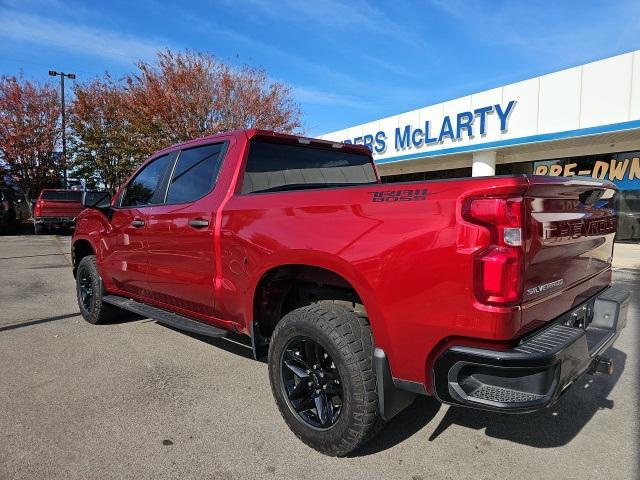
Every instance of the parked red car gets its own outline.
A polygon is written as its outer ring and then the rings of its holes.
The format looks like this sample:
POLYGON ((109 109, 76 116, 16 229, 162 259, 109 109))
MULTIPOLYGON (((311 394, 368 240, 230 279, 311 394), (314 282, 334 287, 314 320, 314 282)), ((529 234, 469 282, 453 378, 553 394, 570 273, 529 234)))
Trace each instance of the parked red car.
POLYGON ((85 208, 82 204, 83 191, 58 189, 44 189, 40 194, 35 204, 34 209, 35 230, 37 234, 45 233, 54 228, 71 228, 75 226, 76 217, 85 208))
POLYGON ((365 442, 418 395, 434 395, 442 402, 498 412, 530 412, 550 405, 585 372, 611 371, 612 363, 603 356, 625 325, 629 293, 610 285, 615 218, 613 207, 615 185, 600 181, 519 175, 381 185, 370 152, 366 148, 256 130, 220 134, 171 147, 154 154, 111 200, 107 194, 89 194, 83 202, 90 208, 79 215, 71 247, 80 309, 87 322, 98 323, 118 317, 124 308, 201 335, 224 336, 228 330, 248 335, 256 358, 267 354, 272 391, 284 420, 301 440, 327 455, 345 455, 365 442))

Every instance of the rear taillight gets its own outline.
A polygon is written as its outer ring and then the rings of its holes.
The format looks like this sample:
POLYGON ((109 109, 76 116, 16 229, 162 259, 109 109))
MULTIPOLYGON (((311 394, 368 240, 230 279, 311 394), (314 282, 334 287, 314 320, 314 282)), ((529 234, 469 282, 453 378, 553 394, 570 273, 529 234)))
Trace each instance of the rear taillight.
POLYGON ((523 234, 523 199, 519 197, 501 197, 491 198, 484 197, 468 199, 465 218, 471 222, 485 228, 489 231, 489 244, 477 254, 475 262, 475 291, 477 299, 484 303, 505 305, 519 302, 522 296, 523 234))
POLYGON ((34 217, 36 217, 41 216, 42 206, 42 201, 40 200, 38 200, 35 205, 34 212, 34 217))

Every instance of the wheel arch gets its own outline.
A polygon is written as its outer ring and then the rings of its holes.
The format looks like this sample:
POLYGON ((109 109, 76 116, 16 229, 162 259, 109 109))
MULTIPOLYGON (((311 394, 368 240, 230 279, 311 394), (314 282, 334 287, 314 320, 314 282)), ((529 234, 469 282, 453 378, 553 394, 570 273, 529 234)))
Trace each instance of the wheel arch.
POLYGON ((380 315, 377 303, 370 286, 353 268, 351 264, 341 265, 307 261, 303 262, 272 264, 260 276, 248 298, 251 302, 247 311, 251 313, 249 331, 256 356, 265 349, 271 334, 282 317, 291 310, 323 300, 332 300, 366 314, 368 318, 376 344, 384 343, 384 330, 381 322, 377 321, 380 315))
POLYGON ((77 270, 78 265, 83 258, 89 255, 95 255, 96 251, 91 241, 85 238, 78 238, 73 241, 71 249, 73 272, 74 277, 75 277, 77 270))

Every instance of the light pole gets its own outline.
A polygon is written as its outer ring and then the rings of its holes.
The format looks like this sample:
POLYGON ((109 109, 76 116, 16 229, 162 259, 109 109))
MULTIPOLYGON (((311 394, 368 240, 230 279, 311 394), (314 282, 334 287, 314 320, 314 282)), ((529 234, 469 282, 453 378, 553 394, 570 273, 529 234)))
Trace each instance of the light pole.
POLYGON ((66 146, 66 133, 65 110, 65 94, 64 81, 66 77, 72 80, 76 78, 75 74, 69 73, 59 72, 52 70, 49 71, 49 76, 55 77, 56 76, 60 76, 61 82, 61 107, 62 129, 62 151, 63 173, 64 188, 67 188, 67 169, 66 146))

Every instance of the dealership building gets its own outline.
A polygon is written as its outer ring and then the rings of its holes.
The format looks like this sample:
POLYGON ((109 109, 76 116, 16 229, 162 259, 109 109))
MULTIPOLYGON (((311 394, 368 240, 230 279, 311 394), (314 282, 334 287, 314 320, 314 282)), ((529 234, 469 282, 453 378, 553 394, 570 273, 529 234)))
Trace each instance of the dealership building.
POLYGON ((640 51, 636 51, 492 89, 326 134, 320 137, 328 140, 366 145, 371 149, 380 173, 386 182, 498 175, 521 173, 558 176, 584 176, 613 181, 620 189, 617 202, 618 228, 617 241, 640 242, 640 51))

